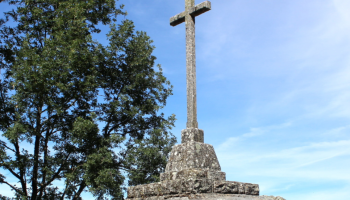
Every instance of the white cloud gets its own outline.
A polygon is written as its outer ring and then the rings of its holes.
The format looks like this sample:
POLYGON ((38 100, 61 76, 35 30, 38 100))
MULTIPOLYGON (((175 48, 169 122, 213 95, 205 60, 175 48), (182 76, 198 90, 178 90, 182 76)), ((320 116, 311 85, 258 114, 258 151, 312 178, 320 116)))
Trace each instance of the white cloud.
MULTIPOLYGON (((298 170, 298 168, 302 168, 307 166, 316 164, 323 161, 342 156, 350 156, 350 140, 342 140, 331 142, 327 141, 321 142, 312 142, 302 146, 297 146, 290 148, 281 149, 280 147, 274 148, 268 147, 272 143, 265 141, 271 139, 271 128, 265 128, 264 133, 266 133, 265 135, 261 136, 261 134, 252 134, 253 132, 236 137, 232 137, 228 139, 216 148, 220 158, 224 158, 224 166, 237 166, 237 159, 240 163, 239 165, 243 168, 253 164, 255 166, 258 164, 274 170, 279 168, 283 170, 298 170), (250 139, 244 140, 248 137, 258 137, 256 136, 262 137, 266 139, 266 140, 259 140, 261 144, 260 148, 249 148, 253 144, 250 139), (233 155, 232 152, 236 152, 233 155)), ((278 129, 289 127, 284 125, 279 127, 278 129)), ((252 130, 259 130, 258 133, 261 133, 262 128, 252 130)), ((274 176, 275 172, 272 172, 271 176, 274 176)), ((277 176, 284 176, 284 173, 277 176)))
POLYGON ((292 125, 292 122, 285 122, 285 123, 263 127, 254 127, 250 128, 250 131, 241 135, 242 136, 231 137, 227 139, 226 140, 226 141, 219 145, 216 149, 221 152, 230 152, 231 148, 237 145, 237 143, 241 142, 245 142, 249 141, 249 137, 250 138, 261 136, 272 131, 279 130, 286 128, 292 125))
MULTIPOLYGON (((350 186, 350 170, 348 167, 350 164, 350 140, 340 140, 332 142, 327 141, 321 142, 309 142, 304 145, 285 148, 267 140, 273 140, 271 132, 276 131, 280 131, 291 126, 283 125, 276 128, 260 128, 251 130, 264 130, 264 135, 248 135, 253 137, 257 137, 260 143, 260 146, 252 148, 255 144, 252 140, 254 138, 247 138, 245 133, 238 137, 233 137, 224 142, 216 148, 220 163, 227 175, 228 180, 242 181, 247 180, 259 183, 261 188, 262 194, 276 194, 286 197, 292 197, 291 192, 297 194, 297 187, 313 188, 312 185, 322 184, 325 185, 336 182, 342 182, 350 186), (277 147, 270 146, 275 144, 277 147)), ((314 192, 301 192, 300 199, 316 199, 306 197, 313 196, 317 196, 323 191, 332 192, 333 188, 324 188, 319 186, 314 192)), ((341 193, 350 195, 350 192, 341 193)))

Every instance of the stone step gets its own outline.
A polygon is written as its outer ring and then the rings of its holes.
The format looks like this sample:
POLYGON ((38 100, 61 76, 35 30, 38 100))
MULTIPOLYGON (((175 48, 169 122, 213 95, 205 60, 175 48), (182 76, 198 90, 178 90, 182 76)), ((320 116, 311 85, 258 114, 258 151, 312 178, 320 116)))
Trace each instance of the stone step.
POLYGON ((137 198, 141 198, 165 196, 171 197, 174 196, 181 196, 193 194, 209 193, 224 194, 237 194, 254 195, 259 196, 259 185, 257 184, 246 183, 230 181, 214 181, 210 179, 184 180, 179 179, 177 180, 173 180, 154 183, 144 185, 132 186, 128 187, 128 198, 129 200, 137 198))
POLYGON ((214 181, 225 181, 226 179, 226 173, 224 172, 218 171, 214 171, 199 169, 185 169, 185 170, 169 172, 161 173, 160 176, 160 181, 164 181, 180 179, 188 180, 191 179, 210 179, 214 181))
POLYGON ((270 196, 256 196, 236 194, 197 194, 195 195, 191 195, 179 197, 162 196, 156 197, 136 198, 132 200, 285 200, 284 198, 277 196, 278 197, 270 196))

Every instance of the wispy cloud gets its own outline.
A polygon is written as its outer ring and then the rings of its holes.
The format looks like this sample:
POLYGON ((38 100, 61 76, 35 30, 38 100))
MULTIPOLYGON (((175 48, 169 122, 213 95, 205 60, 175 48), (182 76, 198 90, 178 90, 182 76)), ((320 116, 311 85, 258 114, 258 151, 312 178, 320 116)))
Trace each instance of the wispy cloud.
POLYGON ((342 186, 350 185, 350 170, 348 167, 350 164, 350 140, 340 140, 332 142, 301 142, 303 145, 285 148, 281 145, 272 146, 275 142, 268 142, 275 139, 271 136, 271 132, 291 128, 289 123, 285 125, 280 125, 256 129, 259 133, 263 130, 263 134, 244 134, 240 136, 230 138, 216 148, 218 157, 221 165, 227 174, 227 179, 242 180, 259 183, 264 194, 283 194, 288 196, 288 191, 296 191, 296 187, 312 187, 309 185, 324 185, 318 187, 313 191, 303 192, 304 196, 298 199, 308 199, 307 196, 317 195, 324 190, 330 191, 334 188, 325 189, 324 186, 333 187, 333 182, 342 182, 342 186), (260 144, 257 147, 253 137, 258 139, 260 144))
POLYGON ((326 200, 339 199, 343 199, 345 200, 349 198, 349 194, 350 193, 346 192, 350 190, 350 185, 345 185, 347 186, 340 186, 337 188, 332 188, 328 190, 322 191, 310 191, 305 194, 305 193, 299 193, 290 194, 290 199, 307 200, 315 199, 316 200, 326 200))

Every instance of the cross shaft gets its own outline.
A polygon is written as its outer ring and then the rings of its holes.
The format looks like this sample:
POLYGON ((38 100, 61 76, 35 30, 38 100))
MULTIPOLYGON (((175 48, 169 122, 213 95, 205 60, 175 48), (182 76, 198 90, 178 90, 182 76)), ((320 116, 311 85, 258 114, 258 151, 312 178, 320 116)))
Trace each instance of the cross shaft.
POLYGON ((197 110, 196 87, 196 67, 195 44, 195 17, 211 9, 211 3, 208 1, 203 2, 195 6, 195 0, 185 0, 185 11, 175 16, 170 19, 170 25, 175 26, 184 22, 185 22, 186 26, 186 72, 187 94, 187 121, 186 128, 198 128, 197 115, 197 110))

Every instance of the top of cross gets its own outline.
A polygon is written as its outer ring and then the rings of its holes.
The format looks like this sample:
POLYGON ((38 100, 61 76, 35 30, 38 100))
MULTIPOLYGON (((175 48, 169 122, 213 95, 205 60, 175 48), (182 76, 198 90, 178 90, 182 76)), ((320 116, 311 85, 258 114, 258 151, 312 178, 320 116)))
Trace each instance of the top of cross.
POLYGON ((211 3, 210 1, 206 1, 194 6, 194 0, 186 0, 186 7, 185 5, 186 10, 185 11, 170 18, 170 24, 171 26, 175 26, 184 22, 185 22, 185 18, 186 14, 190 14, 191 16, 195 17, 201 14, 210 10, 211 10, 211 3))

